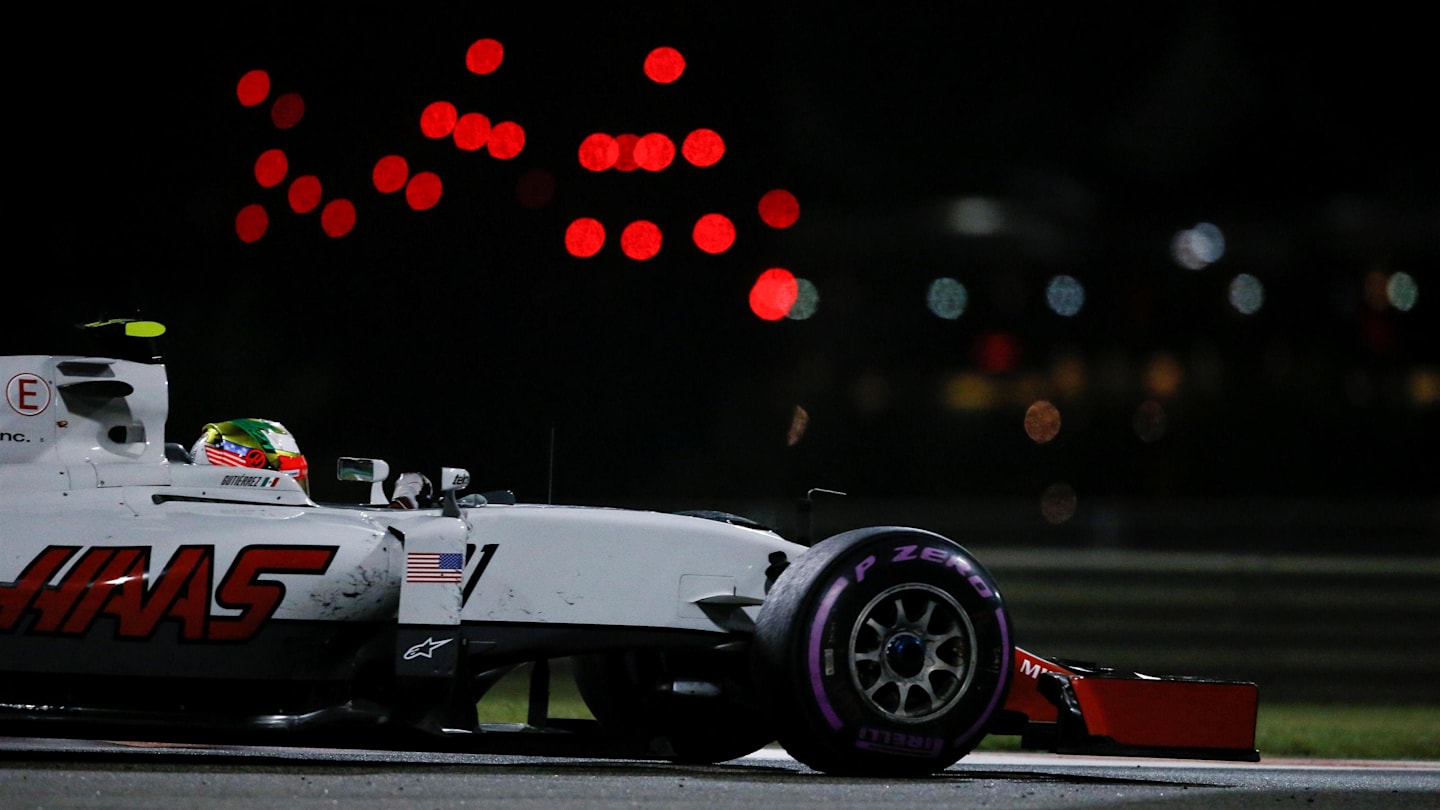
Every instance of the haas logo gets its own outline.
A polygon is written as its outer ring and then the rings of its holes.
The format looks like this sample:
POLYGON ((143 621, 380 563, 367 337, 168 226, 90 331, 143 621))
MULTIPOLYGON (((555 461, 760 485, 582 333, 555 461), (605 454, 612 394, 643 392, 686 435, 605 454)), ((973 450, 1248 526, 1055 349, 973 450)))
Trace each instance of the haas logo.
POLYGON ((35 614, 34 621, 23 631, 33 635, 84 636, 102 615, 115 618, 117 638, 148 639, 163 620, 178 622, 182 639, 196 641, 243 641, 253 637, 278 608, 287 592, 284 584, 264 576, 268 574, 324 574, 335 557, 336 546, 250 546, 242 549, 214 586, 214 545, 179 546, 159 574, 150 578, 151 547, 107 547, 49 546, 34 557, 14 583, 0 583, 0 632, 13 632, 27 613, 35 614), (213 616, 212 603, 239 614, 213 616), (63 576, 54 579, 73 560, 63 576))

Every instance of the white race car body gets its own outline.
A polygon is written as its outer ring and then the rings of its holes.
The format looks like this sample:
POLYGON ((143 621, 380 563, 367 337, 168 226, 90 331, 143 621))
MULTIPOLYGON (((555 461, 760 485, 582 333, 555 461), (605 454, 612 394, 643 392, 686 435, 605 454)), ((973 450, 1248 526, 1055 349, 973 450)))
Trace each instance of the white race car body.
MULTIPOLYGON (((164 366, 150 359, 22 354, 0 358, 6 401, 0 408, 0 731, 169 735, 275 735, 348 744, 399 744, 712 761, 742 755, 776 738, 807 764, 836 773, 924 774, 957 760, 992 729, 1088 741, 1075 700, 1117 700, 1096 686, 1115 675, 1039 658, 1014 647, 999 590, 980 564, 955 542, 919 529, 864 528, 807 547, 735 516, 514 503, 512 498, 456 497, 469 480, 463 469, 441 468, 441 505, 411 510, 317 503, 288 475, 267 470, 197 464, 166 449, 167 381, 164 366), (520 664, 534 665, 529 722, 504 734, 485 722, 482 697, 504 674, 520 664), (578 685, 597 721, 587 725, 546 718, 548 661, 572 659, 578 685)), ((1253 745, 1253 685, 1223 684, 1202 694, 1202 709, 1242 715, 1233 733, 1199 738, 1167 727, 1161 746, 1195 755, 1247 756, 1246 711, 1253 745)))
POLYGON ((10 406, 0 416, 0 581, 0 631, 12 631, 28 616, 25 633, 6 640, 20 671, 152 672, 151 655, 95 655, 96 642, 139 652, 141 642, 166 642, 173 672, 212 672, 228 652, 244 673, 267 665, 235 642, 253 641, 266 628, 290 623, 394 623, 403 597, 411 624, 447 626, 468 623, 644 628, 711 633, 749 631, 764 596, 769 554, 804 551, 771 532, 688 515, 589 507, 495 504, 461 507, 453 518, 439 511, 315 504, 291 477, 272 471, 178 463, 166 459, 161 443, 132 439, 164 435, 164 366, 107 359, 30 356, 0 358, 0 376, 9 381, 10 406), (459 565, 427 574, 416 569, 438 552, 458 555, 459 565), (131 388, 124 398, 86 396, 87 385, 102 393, 131 388))

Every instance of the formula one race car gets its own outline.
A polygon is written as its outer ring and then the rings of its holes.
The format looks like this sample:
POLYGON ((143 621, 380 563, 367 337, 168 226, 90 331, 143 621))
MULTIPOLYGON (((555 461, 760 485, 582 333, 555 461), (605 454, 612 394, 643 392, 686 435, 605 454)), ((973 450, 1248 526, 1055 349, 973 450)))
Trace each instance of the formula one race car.
MULTIPOLYGON (((6 403, 0 410, 0 734, 350 746, 711 762, 738 758, 777 740, 793 757, 819 771, 853 775, 921 775, 947 768, 990 734, 1020 735, 1023 747, 1063 752, 1253 760, 1257 691, 1252 683, 1141 675, 1046 658, 1016 647, 999 584, 961 544, 923 529, 891 526, 855 529, 807 546, 733 514, 660 512, 518 503, 505 493, 461 496, 470 479, 462 468, 441 468, 433 507, 388 509, 387 465, 379 459, 341 459, 340 478, 371 483, 369 504, 321 504, 286 470, 202 463, 163 439, 168 406, 166 369, 153 354, 112 351, 108 354, 0 356, 6 403), (527 722, 487 721, 487 691, 524 664, 531 668, 527 722), (594 719, 552 719, 548 699, 559 660, 594 719)), ((122 322, 106 327, 145 334, 145 323, 122 322)))

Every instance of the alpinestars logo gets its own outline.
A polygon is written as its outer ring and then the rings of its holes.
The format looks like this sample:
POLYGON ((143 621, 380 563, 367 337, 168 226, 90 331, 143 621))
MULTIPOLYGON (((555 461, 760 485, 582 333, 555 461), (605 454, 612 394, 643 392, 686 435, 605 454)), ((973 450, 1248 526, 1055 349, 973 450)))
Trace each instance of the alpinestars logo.
POLYGON ((413 660, 417 658, 432 658, 435 651, 454 640, 450 638, 443 639, 436 641, 432 636, 423 641, 409 648, 403 656, 404 660, 413 660))

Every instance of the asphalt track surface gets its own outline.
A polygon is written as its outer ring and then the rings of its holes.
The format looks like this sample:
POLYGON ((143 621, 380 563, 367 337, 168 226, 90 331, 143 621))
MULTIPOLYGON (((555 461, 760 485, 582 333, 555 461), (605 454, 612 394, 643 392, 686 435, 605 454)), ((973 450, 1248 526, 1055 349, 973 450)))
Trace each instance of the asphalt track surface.
POLYGON ((1435 809, 1440 806, 1440 762, 1403 762, 1284 760, 1240 764, 1157 759, 1125 759, 989 753, 973 754, 934 778, 899 781, 832 777, 813 772, 774 749, 717 766, 686 766, 653 762, 293 748, 174 746, 118 742, 0 738, 0 806, 7 810, 35 808, 135 808, 173 810, 196 808, 456 808, 491 807, 575 810, 594 808, 826 808, 830 810, 893 808, 1255 808, 1435 809))

